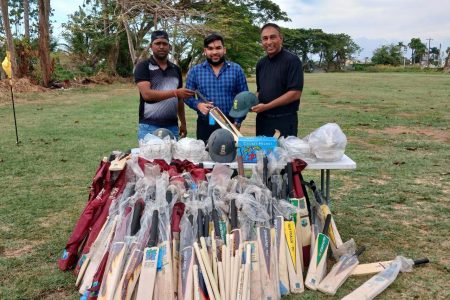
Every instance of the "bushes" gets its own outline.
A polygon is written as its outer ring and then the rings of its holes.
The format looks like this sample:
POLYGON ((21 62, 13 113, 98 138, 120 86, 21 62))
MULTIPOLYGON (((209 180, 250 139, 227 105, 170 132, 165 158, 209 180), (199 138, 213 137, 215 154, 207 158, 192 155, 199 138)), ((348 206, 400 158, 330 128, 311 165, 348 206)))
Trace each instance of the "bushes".
POLYGON ((379 72, 383 72, 396 73, 394 72, 403 73, 424 73, 422 72, 431 73, 442 73, 443 69, 441 68, 423 68, 417 65, 412 66, 408 65, 404 67, 402 66, 383 65, 367 64, 354 64, 354 70, 357 71, 376 73, 379 72))

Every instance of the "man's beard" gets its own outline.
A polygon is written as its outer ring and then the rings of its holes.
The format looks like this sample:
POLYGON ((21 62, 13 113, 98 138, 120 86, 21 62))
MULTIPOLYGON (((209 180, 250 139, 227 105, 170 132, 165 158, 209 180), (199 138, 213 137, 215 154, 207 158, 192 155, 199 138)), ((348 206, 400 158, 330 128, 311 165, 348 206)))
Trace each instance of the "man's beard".
POLYGON ((223 55, 218 61, 214 61, 210 58, 207 57, 207 59, 208 63, 214 66, 217 66, 221 64, 225 61, 225 57, 223 55))
POLYGON ((168 55, 168 53, 166 54, 162 54, 162 55, 158 53, 154 52, 153 55, 154 57, 160 60, 164 60, 167 59, 168 55))

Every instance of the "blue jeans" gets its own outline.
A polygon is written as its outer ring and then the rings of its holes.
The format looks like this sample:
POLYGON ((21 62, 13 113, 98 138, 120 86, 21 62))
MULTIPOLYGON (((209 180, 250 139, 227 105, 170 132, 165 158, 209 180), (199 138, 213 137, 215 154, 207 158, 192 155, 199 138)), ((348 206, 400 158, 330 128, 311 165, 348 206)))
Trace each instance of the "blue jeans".
POLYGON ((177 140, 178 140, 179 136, 179 129, 177 125, 165 126, 155 125, 149 124, 139 123, 138 128, 138 140, 140 140, 144 138, 146 134, 151 133, 152 135, 154 131, 160 128, 165 128, 171 131, 174 135, 177 140))

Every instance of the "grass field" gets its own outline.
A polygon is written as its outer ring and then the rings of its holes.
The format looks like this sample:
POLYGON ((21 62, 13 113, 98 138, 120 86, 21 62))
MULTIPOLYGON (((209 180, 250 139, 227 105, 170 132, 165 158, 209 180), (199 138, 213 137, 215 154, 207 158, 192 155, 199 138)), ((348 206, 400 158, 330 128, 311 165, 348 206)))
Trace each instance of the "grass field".
MULTIPOLYGON (((360 260, 366 262, 392 259, 399 254, 414 258, 428 256, 432 263, 399 277, 378 299, 450 299, 450 170, 450 75, 345 73, 341 74, 306 74, 301 106, 299 136, 304 136, 325 123, 334 122, 339 124, 348 138, 346 154, 358 163, 355 171, 332 171, 332 207, 337 225, 344 240, 353 237, 358 245, 366 245, 367 249, 360 260)), ((86 202, 90 180, 101 158, 112 150, 136 147, 137 91, 132 84, 117 84, 42 93, 18 94, 16 107, 21 145, 16 147, 11 105, 6 95, 0 103, 0 263, 0 299, 78 299, 74 285, 75 279, 71 272, 63 273, 57 269, 56 262, 86 202)), ((349 279, 336 295, 340 298, 364 282, 368 277, 349 279)), ((300 296, 288 299, 331 299, 316 292, 307 291, 300 296)), ((253 134, 254 115, 247 118, 242 130, 246 134, 253 134)), ((188 109, 188 128, 191 136, 195 132, 193 112, 188 109)), ((317 179, 317 172, 308 171, 304 177, 317 179)))

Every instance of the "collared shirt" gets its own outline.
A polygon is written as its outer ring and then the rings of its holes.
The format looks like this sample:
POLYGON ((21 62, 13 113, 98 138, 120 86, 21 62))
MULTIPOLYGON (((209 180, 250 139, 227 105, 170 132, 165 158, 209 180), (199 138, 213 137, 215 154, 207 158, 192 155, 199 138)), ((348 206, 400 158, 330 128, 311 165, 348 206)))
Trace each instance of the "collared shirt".
MULTIPOLYGON (((197 90, 216 106, 227 116, 232 107, 234 98, 237 94, 243 91, 248 91, 248 88, 245 75, 241 67, 237 64, 229 61, 225 61, 217 76, 215 74, 209 63, 206 61, 193 67, 188 73, 186 81, 186 88, 193 90, 197 90)), ((204 117, 202 113, 198 111, 197 106, 202 100, 191 97, 184 102, 191 108, 197 111, 200 117, 204 117)))
MULTIPOLYGON (((282 48, 281 51, 271 58, 267 56, 263 57, 257 64, 256 69, 256 80, 259 102, 262 103, 268 103, 279 97, 289 91, 302 91, 304 82, 302 64, 298 56, 282 48)), ((276 107, 257 114, 259 115, 279 117, 288 114, 295 114, 299 109, 300 99, 297 100, 285 105, 276 107)))
MULTIPOLYGON (((135 82, 138 83, 142 81, 149 81, 151 85, 151 89, 158 90, 173 90, 182 87, 182 79, 181 72, 178 66, 168 61, 166 70, 162 70, 152 55, 150 58, 137 64, 134 72, 135 82)), ((175 97, 170 98, 163 101, 145 101, 140 94, 139 119, 139 123, 165 126, 178 125, 177 109, 178 107, 178 99, 175 97)))

